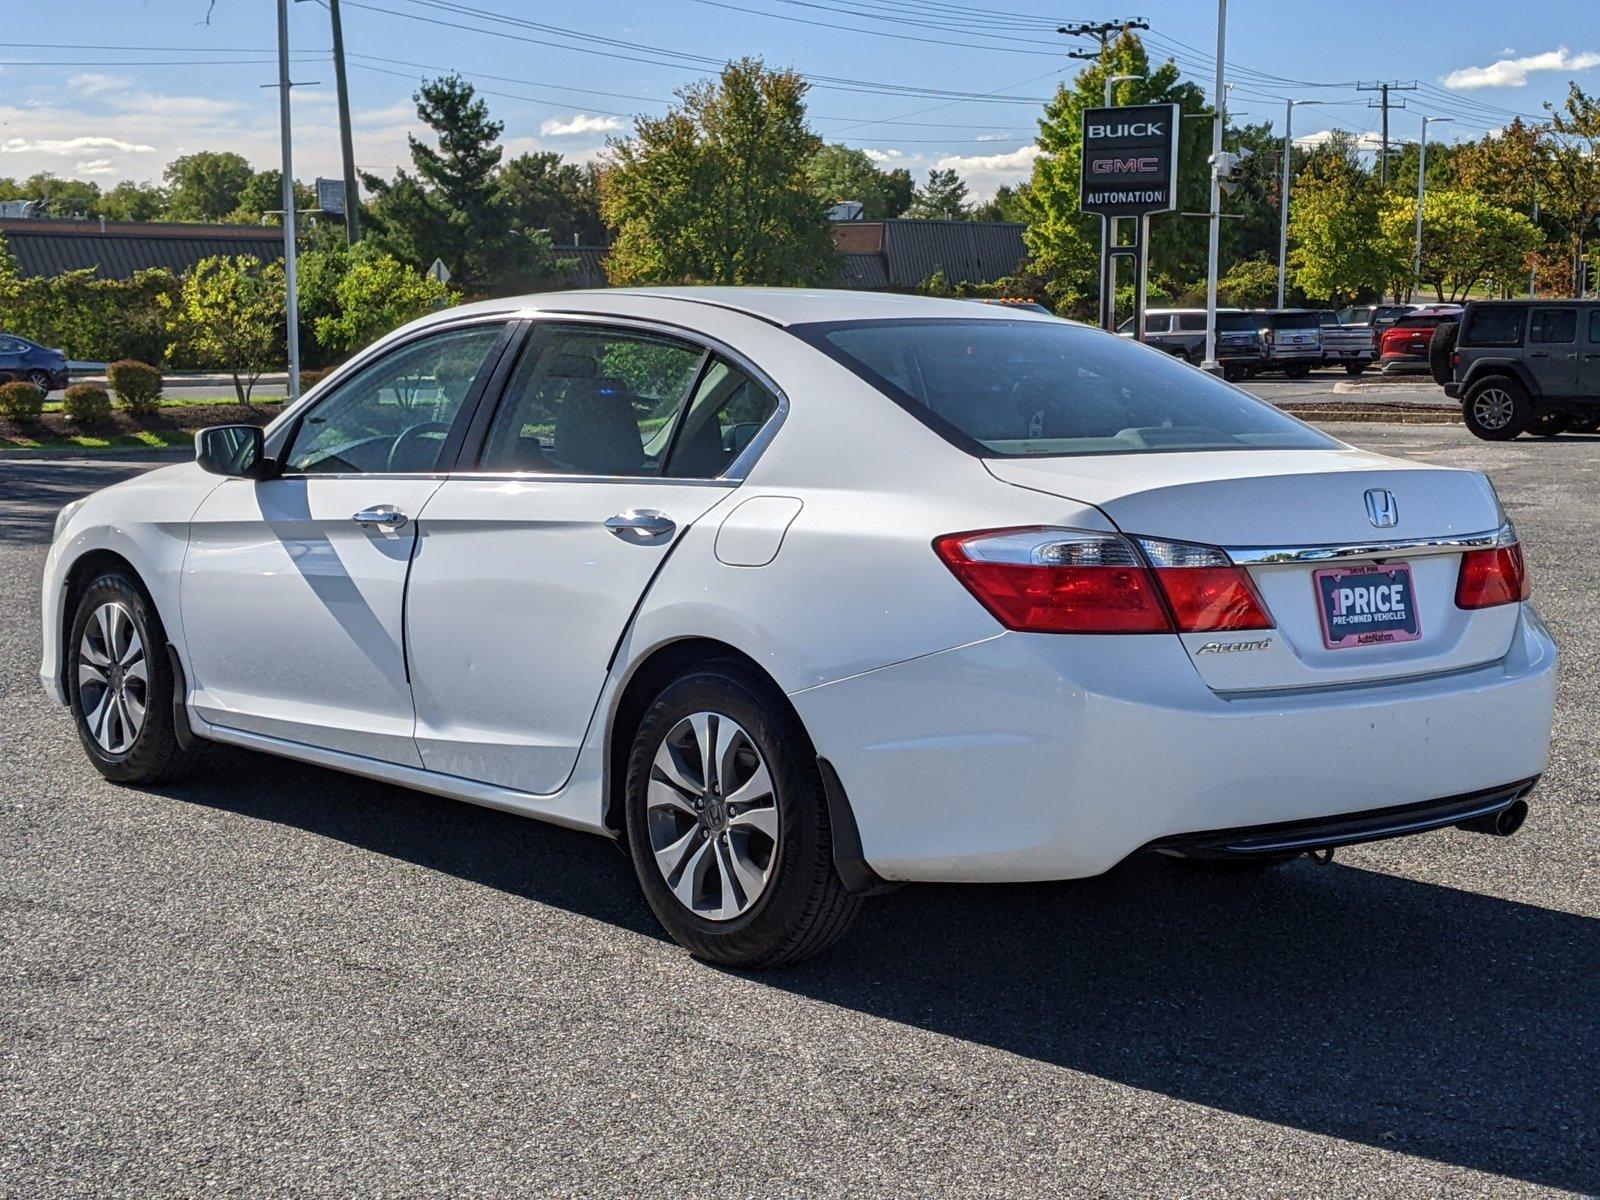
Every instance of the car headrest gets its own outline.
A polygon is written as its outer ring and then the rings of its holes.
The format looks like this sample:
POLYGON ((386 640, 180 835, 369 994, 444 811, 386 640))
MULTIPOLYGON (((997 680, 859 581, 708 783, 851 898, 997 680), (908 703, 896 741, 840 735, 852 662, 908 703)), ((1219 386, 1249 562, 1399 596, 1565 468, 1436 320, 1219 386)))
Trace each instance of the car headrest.
POLYGON ((579 473, 602 475, 630 475, 639 473, 643 463, 643 446, 630 392, 622 385, 612 389, 604 385, 616 381, 585 379, 569 386, 557 413, 553 437, 553 457, 579 473))

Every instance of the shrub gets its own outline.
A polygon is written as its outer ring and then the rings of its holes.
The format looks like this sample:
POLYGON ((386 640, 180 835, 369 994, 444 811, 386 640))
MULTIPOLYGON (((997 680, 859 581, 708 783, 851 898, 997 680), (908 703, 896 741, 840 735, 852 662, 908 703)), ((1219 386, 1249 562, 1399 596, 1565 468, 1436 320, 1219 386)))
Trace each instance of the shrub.
POLYGON ((337 368, 331 366, 322 368, 304 369, 299 374, 300 391, 302 395, 325 379, 337 368))
POLYGON ((81 427, 92 427, 103 423, 109 418, 111 410, 111 400, 105 389, 85 383, 71 385, 66 391, 63 400, 63 410, 68 420, 81 427))
POLYGON ((29 382, 15 381, 0 385, 0 414, 14 420, 30 420, 38 417, 42 412, 46 394, 29 382))
POLYGON ((137 415, 151 415, 157 410, 162 388, 162 376, 158 369, 145 363, 129 359, 111 363, 107 370, 108 383, 120 403, 131 413, 137 415))

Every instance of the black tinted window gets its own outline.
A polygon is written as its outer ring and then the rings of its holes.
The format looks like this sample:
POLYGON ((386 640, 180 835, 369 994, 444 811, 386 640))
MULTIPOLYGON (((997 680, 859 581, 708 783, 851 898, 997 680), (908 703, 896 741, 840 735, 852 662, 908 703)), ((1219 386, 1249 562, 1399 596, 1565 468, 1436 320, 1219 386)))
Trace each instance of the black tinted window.
POLYGON ((1206 313, 1182 313, 1177 315, 1178 330, 1189 332, 1203 332, 1206 328, 1206 313))
POLYGON ((1590 310, 1589 314, 1588 331, 1588 341, 1593 344, 1600 344, 1600 308, 1590 310))
POLYGON ((1577 315, 1574 309, 1534 309, 1531 317, 1529 329, 1529 341, 1536 343, 1573 343, 1576 339, 1577 315))
POLYGON ((670 477, 710 479, 720 477, 747 446, 778 407, 774 396, 745 372, 721 359, 715 359, 705 370, 672 445, 664 474, 670 477))
POLYGON ((1304 313, 1279 313, 1270 315, 1269 320, 1272 328, 1287 330, 1307 330, 1320 329, 1322 322, 1319 314, 1312 312, 1304 313))
POLYGON ((1219 332, 1256 332, 1258 328, 1256 318, 1250 314, 1244 313, 1219 313, 1217 317, 1217 328, 1219 332))
POLYGON ((1064 322, 939 319, 911 319, 808 325, 792 329, 953 441, 974 453, 1013 456, 1267 448, 1330 448, 1337 443, 1249 395, 1171 357, 1101 332, 1064 322))
POLYGON ((1466 321, 1461 339, 1462 344, 1481 346, 1515 346, 1520 344, 1526 310, 1519 306, 1487 306, 1473 309, 1466 321))

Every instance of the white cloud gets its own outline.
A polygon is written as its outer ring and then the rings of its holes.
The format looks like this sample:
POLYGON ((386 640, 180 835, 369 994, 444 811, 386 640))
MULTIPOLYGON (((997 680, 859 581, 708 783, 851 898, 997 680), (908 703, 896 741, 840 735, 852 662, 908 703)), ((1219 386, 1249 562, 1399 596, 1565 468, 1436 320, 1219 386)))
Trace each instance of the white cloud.
POLYGON ((967 184, 974 199, 983 200, 992 196, 997 188, 1003 185, 1013 186, 1030 177, 1034 160, 1043 152, 1036 144, 1029 143, 1013 151, 986 155, 950 155, 939 158, 933 165, 940 169, 956 169, 967 184))
POLYGON ((870 148, 863 148, 863 153, 876 164, 901 163, 911 157, 899 149, 882 149, 870 148))
POLYGON ((1358 150, 1379 150, 1383 144, 1381 134, 1374 132, 1356 132, 1345 130, 1334 130, 1328 129, 1297 136, 1293 139, 1296 145, 1309 148, 1319 146, 1338 136, 1350 136, 1358 150))
POLYGON ((87 161, 81 161, 76 164, 75 174, 81 176, 115 176, 121 174, 121 169, 113 159, 96 159, 87 161))
POLYGON ((68 157, 93 152, 115 151, 122 154, 153 153, 155 148, 149 145, 124 141, 110 137, 82 136, 64 139, 12 137, 0 143, 0 154, 39 154, 68 157))
POLYGON ((1453 71, 1443 77, 1444 86, 1451 89, 1466 90, 1489 87, 1522 87, 1527 84, 1529 74, 1535 72, 1584 71, 1600 65, 1600 53, 1590 51, 1573 54, 1565 46, 1543 53, 1519 57, 1502 58, 1487 66, 1470 66, 1453 71))
POLYGON ((66 81, 68 88, 80 95, 91 96, 102 94, 107 92, 123 90, 129 86, 129 81, 123 78, 95 73, 84 73, 71 76, 66 81))
POLYGON ((1011 141, 1017 140, 1015 135, 1003 133, 981 133, 977 135, 976 140, 980 142, 1011 141))
POLYGON ((617 131, 623 128, 622 120, 614 116, 594 116, 581 113, 569 119, 550 118, 541 123, 540 132, 546 136, 569 136, 617 131))

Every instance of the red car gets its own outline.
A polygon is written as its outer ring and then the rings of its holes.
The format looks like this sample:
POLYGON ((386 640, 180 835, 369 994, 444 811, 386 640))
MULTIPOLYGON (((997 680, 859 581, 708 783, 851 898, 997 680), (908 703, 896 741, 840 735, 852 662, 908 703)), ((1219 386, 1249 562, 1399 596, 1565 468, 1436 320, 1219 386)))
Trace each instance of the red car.
POLYGON ((1432 305, 1417 308, 1380 333, 1378 351, 1381 370, 1387 373, 1429 370, 1429 350, 1434 330, 1443 323, 1460 321, 1463 310, 1460 305, 1432 305))

